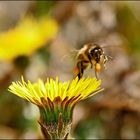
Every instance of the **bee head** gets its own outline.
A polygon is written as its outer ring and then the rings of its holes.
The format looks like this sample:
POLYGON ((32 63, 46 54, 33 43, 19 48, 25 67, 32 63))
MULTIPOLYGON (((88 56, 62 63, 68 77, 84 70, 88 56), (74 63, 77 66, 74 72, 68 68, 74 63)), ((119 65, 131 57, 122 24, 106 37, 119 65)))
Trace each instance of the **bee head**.
POLYGON ((95 60, 97 63, 100 62, 101 56, 103 55, 103 51, 101 47, 100 46, 95 44, 93 48, 89 50, 91 51, 89 52, 91 57, 94 59, 95 59, 95 60))

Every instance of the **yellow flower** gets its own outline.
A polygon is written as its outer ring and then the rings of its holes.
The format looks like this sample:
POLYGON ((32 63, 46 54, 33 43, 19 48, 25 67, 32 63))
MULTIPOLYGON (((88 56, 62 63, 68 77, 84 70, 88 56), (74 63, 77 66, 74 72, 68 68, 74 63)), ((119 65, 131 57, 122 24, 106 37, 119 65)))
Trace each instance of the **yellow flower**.
POLYGON ((55 36, 58 30, 58 25, 56 21, 54 19, 50 18, 43 18, 37 21, 37 20, 32 17, 25 17, 27 18, 23 18, 16 27, 4 32, 1 32, 0 35, 0 60, 11 60, 20 55, 28 55, 32 54, 35 50, 41 47, 51 39, 55 36))
POLYGON ((98 80, 95 78, 81 78, 79 81, 77 76, 73 81, 63 82, 59 82, 59 79, 54 80, 50 78, 49 80, 49 77, 45 83, 41 80, 38 80, 38 82, 33 84, 29 81, 25 82, 22 76, 22 82, 18 81, 16 82, 12 82, 12 83, 9 87, 9 91, 26 100, 38 106, 40 111, 40 119, 39 123, 41 126, 42 133, 44 134, 45 138, 50 139, 61 138, 65 138, 68 136, 70 129, 72 118, 73 109, 75 104, 80 101, 92 96, 102 90, 100 87, 101 81, 102 80, 98 80))
POLYGON ((44 106, 44 101, 42 101, 42 99, 47 101, 48 99, 52 102, 59 98, 59 99, 62 103, 65 100, 74 100, 71 102, 75 103, 79 101, 87 98, 92 96, 101 90, 102 90, 100 87, 101 81, 97 81, 96 78, 81 78, 79 81, 77 77, 71 82, 59 82, 58 78, 55 79, 57 80, 50 79, 52 78, 46 80, 45 84, 42 80, 38 80, 38 82, 33 84, 29 81, 26 83, 22 76, 22 82, 18 81, 16 82, 12 82, 12 83, 9 88, 9 91, 15 94, 20 97, 25 99, 37 105, 38 106, 44 106))

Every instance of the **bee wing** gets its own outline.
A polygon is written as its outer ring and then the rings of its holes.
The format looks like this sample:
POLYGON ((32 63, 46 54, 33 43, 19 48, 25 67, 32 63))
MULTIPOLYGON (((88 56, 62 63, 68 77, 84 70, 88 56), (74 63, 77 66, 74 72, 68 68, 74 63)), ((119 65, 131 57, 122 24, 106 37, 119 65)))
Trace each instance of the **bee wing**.
POLYGON ((73 49, 75 50, 70 50, 70 53, 67 54, 62 56, 61 60, 59 61, 63 62, 68 60, 68 61, 72 60, 70 61, 74 60, 79 50, 73 49))

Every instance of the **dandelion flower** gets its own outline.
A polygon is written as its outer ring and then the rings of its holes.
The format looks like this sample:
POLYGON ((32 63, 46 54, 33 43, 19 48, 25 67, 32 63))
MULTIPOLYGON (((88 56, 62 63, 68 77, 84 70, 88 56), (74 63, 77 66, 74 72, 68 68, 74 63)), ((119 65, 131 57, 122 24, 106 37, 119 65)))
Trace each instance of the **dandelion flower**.
POLYGON ((12 82, 12 83, 9 87, 9 91, 18 96, 38 106, 40 111, 40 117, 39 124, 41 125, 41 129, 46 139, 47 138, 52 138, 50 139, 59 138, 66 138, 70 132, 71 125, 72 121, 72 117, 73 109, 76 103, 87 98, 92 96, 102 90, 100 87, 101 82, 100 80, 96 80, 96 78, 81 78, 79 81, 77 77, 74 80, 66 82, 60 82, 58 78, 58 77, 54 80, 50 78, 49 77, 45 83, 41 80, 38 80, 38 82, 33 84, 29 81, 25 82, 22 76, 22 81, 12 82))

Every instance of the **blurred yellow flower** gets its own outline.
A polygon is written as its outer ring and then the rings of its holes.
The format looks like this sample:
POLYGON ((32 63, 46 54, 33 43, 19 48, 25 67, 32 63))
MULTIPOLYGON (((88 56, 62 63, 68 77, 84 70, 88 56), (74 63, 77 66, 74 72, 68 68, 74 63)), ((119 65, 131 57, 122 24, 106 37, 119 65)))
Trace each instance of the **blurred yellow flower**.
POLYGON ((54 19, 50 18, 45 18, 38 20, 37 20, 32 17, 25 17, 27 18, 23 18, 16 27, 5 32, 1 32, 0 35, 0 60, 11 60, 20 55, 28 55, 32 54, 35 50, 41 47, 51 39, 55 36, 58 30, 58 25, 56 21, 54 19))

